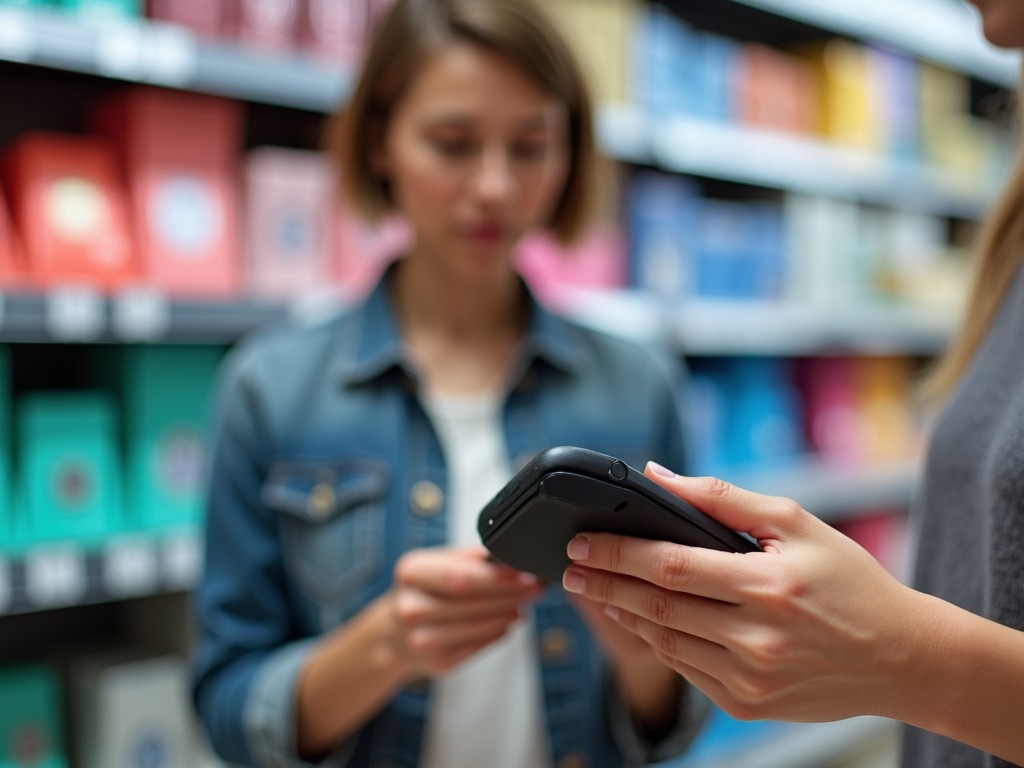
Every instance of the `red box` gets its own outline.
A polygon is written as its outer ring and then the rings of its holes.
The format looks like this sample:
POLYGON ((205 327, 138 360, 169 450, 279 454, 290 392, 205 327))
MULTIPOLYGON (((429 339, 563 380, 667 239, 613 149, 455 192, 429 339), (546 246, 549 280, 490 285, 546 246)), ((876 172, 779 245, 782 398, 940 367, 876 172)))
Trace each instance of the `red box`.
POLYGON ((301 0, 298 30, 299 44, 303 50, 314 57, 329 62, 355 66, 361 59, 369 31, 369 0, 301 0))
POLYGON ((746 43, 741 48, 741 53, 737 58, 736 114, 743 123, 763 128, 807 134, 814 132, 816 124, 815 85, 813 72, 805 61, 793 55, 754 43, 746 43))
POLYGON ((223 0, 148 0, 147 5, 148 16, 152 19, 182 25, 203 37, 214 38, 223 36, 225 25, 223 0))
POLYGON ((244 282, 247 292, 266 298, 289 298, 320 290, 333 283, 332 253, 334 177, 330 160, 324 153, 271 147, 263 147, 250 151, 246 165, 246 177, 244 282))
POLYGON ((225 28, 228 36, 248 46, 269 52, 282 53, 293 51, 298 48, 299 14, 299 0, 225 0, 225 28))
POLYGON ((238 292, 240 276, 237 170, 241 150, 242 104, 228 99, 139 87, 125 90, 101 105, 93 117, 97 129, 115 143, 127 183, 133 226, 145 280, 172 295, 232 298, 238 292))
POLYGON ((5 196, 0 191, 0 287, 9 288, 16 287, 23 279, 23 256, 18 238, 14 230, 5 196))
POLYGON ((136 271, 123 190, 118 176, 115 157, 110 147, 101 139, 41 132, 34 132, 21 137, 4 156, 4 173, 11 200, 13 219, 24 245, 27 276, 34 286, 47 287, 63 283, 80 283, 106 288, 115 287, 133 279, 136 271))

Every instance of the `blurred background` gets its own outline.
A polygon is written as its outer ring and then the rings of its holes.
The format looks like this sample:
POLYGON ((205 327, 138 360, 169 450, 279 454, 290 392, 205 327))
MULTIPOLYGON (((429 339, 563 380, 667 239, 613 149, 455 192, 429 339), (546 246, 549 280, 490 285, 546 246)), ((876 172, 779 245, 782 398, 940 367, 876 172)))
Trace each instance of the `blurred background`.
MULTIPOLYGON (((343 104, 369 30, 388 0, 0 0, 0 768, 208 768, 219 765, 206 751, 187 704, 184 662, 189 650, 188 594, 201 566, 201 501, 211 382, 220 357, 241 335, 279 318, 314 319, 359 297, 405 241, 400 220, 369 228, 334 202, 335 173, 320 152, 325 116, 343 104)), ((663 348, 682 362, 692 472, 717 474, 763 492, 786 494, 857 539, 897 575, 905 574, 907 513, 929 416, 915 402, 913 382, 954 330, 969 277, 968 251, 978 218, 998 192, 1015 142, 1011 97, 1021 67, 1016 57, 986 47, 971 9, 960 0, 546 0, 579 50, 599 106, 598 141, 608 160, 608 191, 600 219, 570 252, 538 233, 517 254, 522 272, 543 299, 590 324, 663 348)), ((895 766, 896 729, 873 717, 813 726, 736 722, 720 713, 678 768, 895 766)))

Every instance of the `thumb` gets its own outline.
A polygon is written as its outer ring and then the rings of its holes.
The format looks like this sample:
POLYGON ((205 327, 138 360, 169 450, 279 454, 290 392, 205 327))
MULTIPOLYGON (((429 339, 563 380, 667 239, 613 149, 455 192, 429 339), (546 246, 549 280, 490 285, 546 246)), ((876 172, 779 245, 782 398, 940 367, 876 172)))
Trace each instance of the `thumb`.
POLYGON ((643 473, 650 479, 732 530, 751 534, 763 547, 765 541, 788 539, 804 530, 815 518, 790 499, 763 495, 740 488, 716 477, 690 477, 677 474, 653 462, 648 462, 643 473))

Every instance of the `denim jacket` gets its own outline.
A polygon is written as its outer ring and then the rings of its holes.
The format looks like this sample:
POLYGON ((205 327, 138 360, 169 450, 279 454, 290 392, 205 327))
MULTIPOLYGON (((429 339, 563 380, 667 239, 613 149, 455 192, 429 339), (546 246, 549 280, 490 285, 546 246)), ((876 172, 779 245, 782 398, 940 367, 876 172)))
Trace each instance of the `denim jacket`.
MULTIPOLYGON (((417 372, 405 354, 385 276, 363 304, 346 315, 300 327, 292 325, 262 332, 235 348, 222 370, 208 503, 204 575, 194 597, 201 638, 193 661, 193 699, 215 751, 230 762, 263 767, 306 766, 296 753, 295 701, 299 673, 318 637, 347 621, 390 587, 394 563, 408 549, 446 543, 446 467, 439 440, 417 396, 417 372)), ((651 458, 667 466, 682 467, 680 419, 667 369, 644 349, 576 325, 546 310, 530 296, 531 320, 503 409, 506 446, 516 468, 545 447, 569 443, 616 455, 638 467, 651 458)), ((698 727, 707 703, 687 686, 676 731, 662 745, 646 745, 635 733, 609 673, 609 665, 559 585, 551 587, 535 606, 536 638, 552 765, 600 767, 640 764, 681 751, 698 727)), ((414 766, 418 762, 430 698, 429 682, 409 684, 370 722, 323 760, 325 766, 414 766)))

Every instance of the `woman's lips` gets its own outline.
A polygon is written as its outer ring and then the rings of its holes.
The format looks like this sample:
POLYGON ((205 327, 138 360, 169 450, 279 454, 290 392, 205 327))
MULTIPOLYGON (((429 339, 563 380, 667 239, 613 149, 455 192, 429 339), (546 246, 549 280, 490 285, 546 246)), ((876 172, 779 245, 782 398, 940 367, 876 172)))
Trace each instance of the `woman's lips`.
POLYGON ((495 223, 483 223, 470 226, 466 229, 466 233, 469 239, 482 243, 495 243, 504 239, 506 230, 501 224, 495 223))

